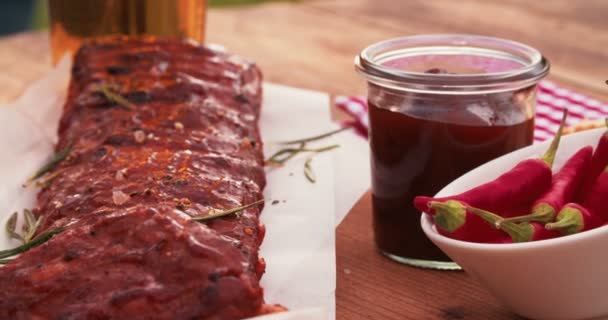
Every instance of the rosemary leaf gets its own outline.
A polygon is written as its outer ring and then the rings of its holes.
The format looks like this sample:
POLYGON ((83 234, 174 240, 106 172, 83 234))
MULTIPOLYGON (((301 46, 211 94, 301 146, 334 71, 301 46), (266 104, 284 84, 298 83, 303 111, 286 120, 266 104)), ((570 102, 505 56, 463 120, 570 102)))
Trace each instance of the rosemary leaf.
POLYGON ((199 222, 204 222, 221 217, 237 213, 249 208, 262 204, 266 199, 261 199, 252 203, 234 208, 223 211, 218 211, 214 209, 210 210, 209 214, 205 216, 193 217, 192 220, 199 222))
POLYGON ((23 226, 23 231, 28 232, 33 228, 36 222, 36 219, 32 212, 28 209, 24 209, 23 212, 23 214, 25 222, 23 226))
POLYGON ((36 222, 34 226, 34 231, 36 232, 37 230, 40 226, 44 220, 44 217, 46 216, 40 216, 36 221, 36 222))
POLYGON ((108 85, 104 84, 102 84, 97 87, 96 91, 100 93, 109 101, 113 103, 115 103, 131 111, 136 109, 136 106, 128 100, 119 94, 112 91, 108 85))
POLYGON ((320 153, 332 150, 337 148, 341 145, 335 144, 333 145, 331 145, 319 148, 313 149, 304 149, 304 151, 319 153, 320 153))
POLYGON ((300 148, 290 148, 282 149, 276 152, 265 162, 272 164, 280 164, 284 163, 298 154, 306 145, 306 143, 301 143, 299 147, 300 148), (282 158, 283 155, 287 155, 283 157, 282 158))
POLYGON ((319 153, 329 151, 335 149, 340 146, 336 144, 328 146, 319 148, 307 148, 304 146, 297 148, 288 148, 282 149, 278 151, 265 161, 268 164, 276 164, 280 165, 285 163, 288 160, 299 153, 304 152, 308 152, 319 153), (283 155, 287 154, 287 156, 283 155))
POLYGON ((268 163, 281 164, 292 158, 300 152, 301 152, 301 148, 298 149, 294 148, 288 148, 286 149, 282 149, 276 152, 264 162, 268 163))
POLYGON ((68 157, 72 150, 73 140, 70 140, 66 148, 54 154, 52 158, 43 166, 31 177, 27 181, 28 183, 38 179, 47 173, 51 171, 60 163, 68 157))
POLYGON ((316 177, 313 170, 311 165, 313 157, 309 157, 306 161, 304 165, 304 174, 308 180, 312 183, 315 183, 316 181, 316 177))
POLYGON ((23 212, 25 220, 24 228, 22 238, 24 243, 28 243, 28 242, 32 241, 33 237, 37 231, 38 227, 42 224, 43 216, 42 216, 37 219, 34 215, 31 210, 25 208, 23 212))
POLYGON ((5 265, 9 263, 15 259, 0 259, 0 265, 5 265))
POLYGON ((16 239, 22 242, 25 242, 22 236, 17 232, 16 231, 16 226, 18 218, 18 213, 14 212, 7 221, 5 228, 10 238, 16 239))
POLYGON ((44 176, 44 179, 41 180, 41 179, 36 180, 35 185, 36 187, 43 188, 48 187, 51 183, 60 173, 60 171, 56 171, 56 172, 44 176))
POLYGON ((0 259, 10 257, 27 251, 47 241, 57 234, 58 234, 64 231, 64 229, 60 227, 48 231, 42 234, 31 241, 20 246, 11 249, 5 250, 0 250, 0 259))
POLYGON ((347 127, 343 127, 326 133, 315 136, 310 137, 301 139, 279 142, 279 144, 285 145, 296 144, 305 143, 323 139, 329 137, 333 135, 352 128, 352 127, 348 126, 347 127))

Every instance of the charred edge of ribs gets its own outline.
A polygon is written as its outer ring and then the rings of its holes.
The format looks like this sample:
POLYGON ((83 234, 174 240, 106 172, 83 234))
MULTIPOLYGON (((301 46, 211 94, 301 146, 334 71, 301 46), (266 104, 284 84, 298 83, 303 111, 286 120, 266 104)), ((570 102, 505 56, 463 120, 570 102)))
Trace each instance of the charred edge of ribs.
POLYGON ((37 310, 41 316, 56 317, 67 311, 67 318, 103 312, 120 317, 130 315, 132 310, 139 310, 141 317, 164 318, 159 311, 163 304, 140 289, 143 284, 159 284, 155 294, 179 301, 180 297, 193 297, 192 289, 199 300, 187 300, 197 306, 176 305, 186 313, 174 319, 205 316, 210 311, 219 319, 234 319, 270 310, 282 310, 262 304, 262 293, 258 283, 266 265, 257 253, 265 231, 259 220, 260 208, 251 208, 239 214, 211 221, 204 225, 184 221, 184 217, 205 214, 211 209, 225 209, 259 200, 265 185, 262 148, 258 124, 261 100, 261 73, 256 66, 238 57, 185 42, 147 37, 104 39, 84 45, 75 56, 68 96, 60 123, 57 151, 73 140, 72 153, 54 171, 57 175, 39 194, 35 214, 46 217, 39 233, 54 227, 69 224, 72 229, 19 258, 0 271, 0 284, 15 283, 15 290, 0 292, 0 310, 12 310, 10 315, 27 317, 31 303, 44 305, 55 297, 40 292, 62 292, 65 306, 37 310), (147 259, 134 258, 130 271, 117 278, 89 277, 95 272, 75 266, 96 265, 96 258, 106 262, 120 256, 127 256, 131 248, 137 252, 156 245, 160 233, 172 240, 158 244, 170 248, 160 250, 176 265, 195 263, 201 269, 191 268, 181 275, 177 266, 172 276, 161 274, 166 265, 158 253, 147 259), (188 280, 215 278, 219 268, 234 276, 222 289, 188 288, 188 280), (99 85, 105 85, 137 107, 134 111, 121 108, 98 91, 99 85), (229 258, 218 258, 206 253, 196 257, 184 248, 184 241, 198 242, 210 252, 219 252, 229 258), (143 224, 158 223, 163 219, 180 222, 186 232, 174 229, 139 228, 143 224), (111 303, 101 311, 81 301, 85 296, 94 299, 95 294, 100 294, 98 302, 119 301, 129 308, 118 307, 111 303), (104 229, 104 243, 87 235, 99 225, 125 224, 104 229), (90 289, 71 285, 74 281, 89 281, 90 289), (20 276, 13 282, 7 279, 12 271, 20 276), (113 216, 129 212, 120 223, 113 216), (125 293, 119 300, 111 292, 125 293), (54 267, 62 271, 51 278, 54 267), (198 233, 205 233, 207 237, 195 238, 198 233), (136 286, 128 281, 140 278, 136 286), (131 239, 142 239, 140 245, 131 239), (174 289, 185 285, 182 291, 174 289))

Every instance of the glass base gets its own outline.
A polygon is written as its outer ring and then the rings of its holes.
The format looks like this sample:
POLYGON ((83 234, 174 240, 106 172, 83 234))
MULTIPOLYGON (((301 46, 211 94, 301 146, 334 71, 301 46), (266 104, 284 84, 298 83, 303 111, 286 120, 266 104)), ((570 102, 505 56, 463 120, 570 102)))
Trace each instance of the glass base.
POLYGON ((425 260, 406 258, 398 256, 382 251, 381 252, 382 254, 390 259, 403 264, 420 268, 432 269, 437 270, 454 271, 458 271, 462 270, 460 266, 454 262, 443 262, 437 261, 425 260))

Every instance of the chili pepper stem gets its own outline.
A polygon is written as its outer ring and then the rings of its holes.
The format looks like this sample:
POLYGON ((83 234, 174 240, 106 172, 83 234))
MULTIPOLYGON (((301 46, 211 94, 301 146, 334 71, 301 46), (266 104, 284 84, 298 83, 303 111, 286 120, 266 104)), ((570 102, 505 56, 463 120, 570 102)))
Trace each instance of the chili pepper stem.
POLYGON ((562 136, 563 130, 568 113, 568 109, 564 109, 562 119, 558 130, 555 136, 552 141, 550 146, 543 156, 540 159, 546 163, 550 167, 552 167, 559 144, 562 136))
POLYGON ((496 228, 500 228, 503 223, 513 223, 532 222, 536 222, 547 223, 553 221, 556 215, 555 211, 549 204, 542 203, 534 208, 532 214, 519 216, 508 218, 501 220, 496 223, 496 228))
POLYGON ((503 223, 497 223, 504 219, 496 214, 480 209, 472 207, 468 207, 468 211, 479 216, 491 224, 495 226, 500 225, 499 229, 504 231, 512 238, 513 242, 526 242, 531 240, 533 236, 534 232, 534 228, 532 225, 528 224, 519 225, 514 223, 509 222, 503 223))
POLYGON ((555 222, 549 223, 544 226, 548 230, 555 230, 567 235, 576 233, 582 230, 584 226, 583 216, 579 210, 572 208, 567 207, 562 209, 558 215, 555 222))
POLYGON ((469 210, 476 215, 480 217, 490 224, 491 225, 498 229, 498 227, 496 227, 500 222, 500 221, 504 219, 498 215, 495 214, 488 211, 483 210, 472 207, 468 207, 469 210))
POLYGON ((449 201, 441 202, 433 201, 429 203, 429 207, 435 210, 435 214, 433 216, 434 222, 438 227, 451 233, 461 227, 466 221, 466 207, 457 201, 451 200, 447 200, 449 201))

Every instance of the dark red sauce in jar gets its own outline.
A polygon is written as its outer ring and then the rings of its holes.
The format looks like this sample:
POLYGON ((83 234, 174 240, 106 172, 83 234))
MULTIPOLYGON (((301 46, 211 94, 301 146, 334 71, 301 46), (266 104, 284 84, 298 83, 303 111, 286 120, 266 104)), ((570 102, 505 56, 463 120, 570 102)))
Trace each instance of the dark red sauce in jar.
POLYGON ((492 124, 481 119, 456 113, 439 121, 417 117, 413 115, 389 110, 370 102, 370 143, 372 154, 372 172, 374 228, 376 243, 381 250, 399 256, 413 256, 420 259, 442 261, 451 261, 425 237, 420 226, 420 213, 412 206, 413 198, 417 195, 434 195, 443 187, 463 174, 484 163, 511 151, 532 144, 533 138, 534 118, 523 118, 519 121, 511 123, 492 124))
POLYGON ((416 266, 443 269, 459 268, 450 259, 427 239, 420 226, 420 213, 413 206, 413 198, 418 195, 433 195, 458 177, 480 165, 509 152, 531 144, 533 139, 536 82, 548 71, 548 63, 534 49, 504 40, 472 36, 439 35, 430 37, 428 44, 423 37, 401 38, 374 45, 363 51, 356 61, 358 70, 368 79, 373 215, 375 241, 380 252, 397 261, 416 266), (528 70, 530 64, 541 65, 528 70), (513 47, 506 48, 505 43, 513 47))

